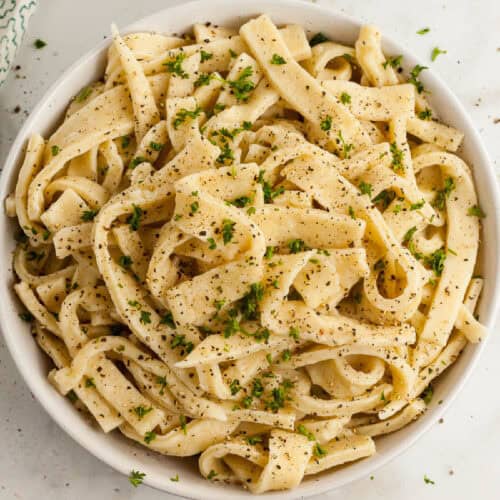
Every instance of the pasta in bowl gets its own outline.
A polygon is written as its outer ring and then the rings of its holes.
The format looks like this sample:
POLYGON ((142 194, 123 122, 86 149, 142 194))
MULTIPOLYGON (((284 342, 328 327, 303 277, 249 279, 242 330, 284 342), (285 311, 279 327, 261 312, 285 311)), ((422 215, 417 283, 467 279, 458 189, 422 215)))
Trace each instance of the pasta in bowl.
POLYGON ((255 494, 298 487, 303 478, 374 455, 376 437, 402 429, 424 413, 432 392, 431 382, 455 361, 467 342, 479 343, 486 331, 473 315, 484 280, 475 275, 481 215, 470 169, 457 153, 464 134, 440 122, 428 101, 416 65, 407 80, 399 70, 401 57, 385 57, 377 28, 362 26, 353 48, 318 35, 308 40, 305 30, 296 24, 275 25, 268 15, 258 15, 234 29, 194 24, 194 39, 139 32, 123 36, 114 28, 104 79, 82 89, 72 101, 62 123, 46 142, 39 134, 31 137, 13 195, 6 200, 7 211, 17 217, 22 234, 14 256, 15 287, 36 340, 56 367, 47 374, 55 388, 92 416, 104 432, 117 431, 157 453, 179 457, 197 456, 200 473, 211 482, 239 482, 255 494))

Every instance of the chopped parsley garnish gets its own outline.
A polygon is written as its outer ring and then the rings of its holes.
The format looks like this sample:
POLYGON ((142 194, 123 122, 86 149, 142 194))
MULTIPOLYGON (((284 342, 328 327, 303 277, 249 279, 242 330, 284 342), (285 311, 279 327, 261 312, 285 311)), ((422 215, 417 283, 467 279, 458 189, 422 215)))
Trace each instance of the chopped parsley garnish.
POLYGON ((442 248, 437 250, 430 255, 425 257, 424 261, 434 272, 436 276, 441 276, 442 272, 444 268, 444 263, 446 259, 446 251, 442 248))
POLYGON ((331 116, 326 116, 326 118, 321 121, 320 126, 321 130, 326 131, 332 130, 331 129, 332 124, 332 120, 331 116))
POLYGON ((121 139, 121 146, 124 150, 126 148, 130 145, 131 140, 130 136, 126 135, 128 136, 122 136, 121 139))
POLYGON ((212 79, 213 78, 211 74, 206 73, 202 73, 194 83, 194 86, 197 88, 203 86, 209 85, 209 84, 212 79))
POLYGON ((361 180, 358 186, 362 194, 366 194, 371 197, 372 191, 372 185, 361 180))
POLYGON ((433 206, 441 210, 445 209, 445 200, 449 197, 451 193, 455 188, 455 183, 453 178, 449 177, 444 180, 444 188, 438 191, 436 196, 433 202, 433 206))
POLYGON ((229 387, 232 395, 236 395, 241 389, 241 387, 238 379, 233 379, 235 380, 232 380, 229 387))
POLYGON ((429 478, 426 476, 428 475, 424 475, 424 480, 425 484, 428 484, 435 485, 435 482, 429 478))
POLYGON ((355 211, 354 210, 352 206, 349 206, 348 209, 349 216, 354 220, 356 219, 355 211))
POLYGON ((447 52, 446 50, 442 50, 437 47, 435 47, 432 51, 431 56, 431 60, 434 62, 438 56, 442 54, 446 54, 447 52))
POLYGON ((162 64, 166 67, 167 72, 172 73, 184 79, 186 79, 190 76, 183 70, 182 65, 183 62, 186 57, 185 53, 181 52, 173 59, 162 64))
POLYGON ((487 216, 486 215, 479 205, 475 205, 473 206, 468 208, 467 213, 468 216, 475 216, 480 218, 484 218, 487 216))
POLYGON ((307 249, 307 247, 305 243, 302 239, 293 239, 295 240, 290 240, 287 245, 291 253, 294 254, 308 250, 307 249))
POLYGON ((234 232, 234 227, 236 223, 229 219, 224 219, 223 222, 222 229, 222 233, 224 245, 226 245, 232 240, 234 232))
POLYGON ((19 313, 19 318, 26 322, 30 322, 34 320, 34 316, 29 312, 25 312, 23 313, 19 313))
POLYGON ((214 238, 211 237, 207 239, 207 241, 209 244, 209 249, 212 250, 216 249, 217 246, 215 241, 214 238))
POLYGON ((55 145, 54 144, 51 148, 52 157, 53 156, 57 156, 59 154, 60 150, 59 146, 55 145))
POLYGON ((390 204, 394 199, 396 197, 396 193, 394 191, 390 190, 382 190, 379 194, 372 199, 372 202, 376 204, 381 204, 381 205, 384 211, 390 204))
POLYGON ((244 319, 251 320, 257 319, 258 315, 258 305, 260 301, 262 301, 264 294, 264 288, 261 283, 257 283, 250 284, 250 290, 241 300, 240 305, 240 309, 243 315, 244 319))
POLYGON ((84 211, 80 219, 86 222, 93 221, 97 214, 98 214, 99 210, 88 210, 84 211))
POLYGON ((132 159, 129 164, 129 169, 133 169, 135 168, 142 163, 148 161, 145 157, 139 156, 137 156, 132 159))
POLYGON ((414 225, 413 227, 408 230, 405 234, 403 238, 403 243, 408 243, 412 238, 417 229, 414 225))
POLYGON ((350 158, 350 153, 354 146, 350 143, 346 143, 344 139, 341 131, 339 131, 338 136, 340 143, 342 146, 342 150, 343 158, 346 159, 350 158))
POLYGON ((276 65, 282 65, 286 64, 286 60, 281 56, 275 53, 274 53, 270 61, 271 64, 276 65))
POLYGON ((199 203, 200 202, 196 201, 190 204, 191 211, 191 215, 192 214, 196 213, 199 209, 199 203))
POLYGON ((398 55, 400 56, 396 56, 390 57, 382 64, 385 70, 388 66, 389 66, 393 68, 397 68, 401 66, 402 61, 403 57, 402 55, 398 55))
POLYGON ((200 107, 197 107, 193 110, 188 110, 183 108, 177 112, 175 117, 172 122, 175 130, 177 130, 179 126, 185 122, 187 118, 194 119, 198 117, 201 114, 202 110, 200 107))
POLYGON ((138 487, 139 485, 143 483, 143 480, 146 475, 147 474, 138 471, 132 470, 129 476, 129 481, 134 487, 138 487))
POLYGON ((219 163, 224 165, 228 163, 231 164, 235 159, 234 154, 228 143, 229 142, 225 142, 220 149, 221 149, 221 153, 216 160, 218 164, 219 163))
POLYGON ((179 475, 177 474, 169 479, 173 482, 178 482, 179 480, 179 475))
POLYGON ((141 405, 139 406, 134 408, 134 412, 137 416, 139 420, 143 420, 141 419, 153 410, 153 407, 151 407, 147 408, 141 405))
POLYGON ((412 203, 410 206, 410 210, 413 210, 411 211, 422 209, 425 204, 425 200, 422 199, 421 201, 416 203, 412 203))
POLYGON ((150 141, 150 148, 154 150, 155 151, 159 152, 160 151, 164 148, 164 144, 158 143, 152 141, 151 143, 150 141))
POLYGON ((423 120, 431 120, 432 116, 432 111, 428 108, 427 108, 424 110, 419 112, 417 117, 423 120))
POLYGON ((290 350, 288 349, 286 349, 282 354, 282 360, 286 362, 290 360, 292 355, 290 350))
POLYGON ((95 388, 96 386, 93 378, 86 378, 85 385, 86 388, 95 388))
POLYGON ((255 89, 255 84, 249 79, 253 74, 253 70, 251 66, 247 66, 241 71, 236 80, 226 82, 232 90, 235 96, 238 101, 247 101, 251 92, 255 89))
POLYGON ((433 386, 430 383, 424 390, 421 394, 420 396, 424 401, 426 405, 429 405, 432 400, 434 392, 433 386))
POLYGON ((228 51, 231 57, 232 58, 236 58, 238 55, 234 50, 230 48, 228 51))
POLYGON ((35 261, 39 262, 44 258, 45 254, 42 250, 40 253, 39 253, 33 250, 32 250, 26 253, 26 259, 29 261, 35 261))
POLYGON ((143 324, 150 324, 151 322, 151 317, 150 319, 151 313, 146 311, 141 311, 140 316, 140 322, 143 324))
POLYGON ((326 449, 322 447, 319 443, 316 443, 315 447, 313 449, 313 453, 315 457, 321 458, 327 455, 328 453, 326 449))
POLYGON ((239 208, 243 208, 250 204, 253 200, 253 198, 246 196, 241 196, 231 201, 230 203, 235 206, 239 208))
POLYGON ((427 28, 423 28, 417 31, 416 33, 420 35, 424 35, 430 32, 430 28, 426 27, 427 28))
POLYGON ((127 255, 123 255, 119 257, 119 265, 125 269, 129 269, 131 266, 133 262, 131 257, 127 255))
POLYGON ((256 436, 250 436, 245 439, 246 442, 251 445, 255 445, 258 443, 262 443, 263 441, 263 440, 262 436, 258 435, 254 435, 256 436))
POLYGON ((200 62, 202 63, 208 60, 213 58, 213 53, 210 53, 203 50, 201 50, 200 53, 200 62))
POLYGON ((409 76, 408 82, 414 85, 415 86, 418 93, 422 93, 425 89, 423 84, 422 83, 418 78, 418 77, 423 70, 428 69, 427 67, 423 66, 417 64, 411 71, 410 74, 410 78, 409 76))
POLYGON ((265 409, 273 411, 275 413, 281 408, 285 406, 286 401, 290 400, 289 391, 294 385, 292 381, 285 379, 279 387, 273 389, 271 395, 272 397, 264 402, 265 409))
POLYGON ((93 90, 92 87, 84 87, 77 95, 75 99, 76 99, 76 102, 81 103, 85 101, 91 94, 93 90))
POLYGON ((165 376, 157 376, 156 379, 156 383, 160 385, 161 388, 159 392, 160 395, 164 395, 164 391, 168 384, 165 376))
POLYGON ((190 341, 186 341, 186 337, 183 333, 182 335, 175 335, 170 344, 173 350, 174 348, 180 347, 184 348, 188 354, 194 349, 194 344, 190 341))
POLYGON ((404 156, 404 152, 400 149, 398 148, 396 143, 394 142, 390 144, 390 151, 392 155, 392 159, 391 166, 394 171, 397 172, 404 170, 403 160, 404 156))
POLYGON ((275 249, 273 246, 267 246, 266 249, 264 256, 265 259, 270 259, 273 257, 275 249))
POLYGON ((284 192, 284 187, 280 185, 277 189, 273 189, 269 182, 264 180, 264 172, 262 169, 259 173, 258 181, 262 186, 263 191, 264 195, 264 199, 265 203, 271 203, 273 199, 280 195, 284 192))
POLYGON ((131 206, 133 207, 133 211, 131 215, 127 218, 127 222, 130 226, 131 230, 136 231, 138 230, 140 225, 141 217, 143 214, 143 212, 141 208, 134 204, 131 206))
POLYGON ((187 420, 185 416, 180 414, 179 419, 181 426, 181 428, 184 434, 187 435, 187 420))
POLYGON ((210 480, 211 480, 219 474, 217 473, 212 469, 207 476, 207 479, 210 480))
POLYGON ((170 328, 175 329, 176 329, 176 325, 174 320, 173 318, 173 314, 170 312, 166 312, 162 317, 160 323, 168 325, 170 328))
POLYGON ((150 444, 156 437, 156 433, 152 431, 149 431, 145 433, 144 438, 144 442, 148 444, 150 444))
POLYGON ((324 34, 320 32, 316 34, 310 39, 309 44, 312 47, 321 43, 323 43, 330 40, 324 34))
POLYGON ((289 334, 289 336, 295 339, 295 340, 299 340, 299 329, 296 327, 290 327, 289 334))
POLYGON ((341 97, 340 95, 340 100, 342 104, 350 104, 351 102, 351 98, 350 94, 346 93, 347 92, 342 92, 341 97))
POLYGON ((36 39, 34 43, 34 47, 37 49, 41 49, 45 47, 47 44, 48 43, 41 39, 36 39))
POLYGON ((301 434, 308 438, 309 441, 315 441, 316 439, 313 433, 308 430, 307 429, 303 424, 301 424, 297 427, 297 431, 301 434))

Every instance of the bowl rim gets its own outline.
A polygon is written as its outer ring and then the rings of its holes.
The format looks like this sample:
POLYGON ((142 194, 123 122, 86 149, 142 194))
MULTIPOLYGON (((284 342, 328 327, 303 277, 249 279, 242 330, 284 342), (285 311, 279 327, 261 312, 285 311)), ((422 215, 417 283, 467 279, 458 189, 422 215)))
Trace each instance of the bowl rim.
MULTIPOLYGON (((22 348, 9 324, 11 314, 6 310, 0 316, 0 328, 11 356, 19 372, 32 393, 52 419, 69 435, 85 449, 114 469, 126 475, 132 470, 131 460, 125 460, 115 451, 112 442, 104 449, 97 443, 87 443, 78 428, 71 425, 77 414, 57 403, 56 397, 64 402, 60 395, 52 389, 47 380, 40 380, 30 375, 30 367, 23 363, 22 348)), ((265 497, 295 498, 324 493, 338 488, 368 475, 394 459, 413 445, 445 412, 463 388, 477 364, 490 336, 477 346, 464 371, 459 375, 458 380, 447 394, 445 402, 432 412, 417 429, 407 432, 393 449, 385 452, 356 470, 346 479, 335 481, 335 471, 323 476, 318 481, 311 481, 294 490, 282 492, 273 492, 261 495, 265 497)), ((263 0, 241 0, 235 4, 232 0, 195 0, 160 9, 126 26, 120 32, 128 33, 138 29, 144 30, 144 24, 154 24, 154 19, 168 13, 174 17, 177 12, 205 10, 209 4, 211 9, 228 8, 237 18, 241 11, 246 18, 249 11, 269 12, 271 16, 274 9, 283 7, 303 10, 305 16, 308 12, 323 13, 330 22, 342 23, 359 27, 364 23, 331 7, 309 3, 298 0, 273 0, 272 4, 263 0)), ((0 181, 0 195, 2 202, 9 192, 9 187, 17 170, 19 159, 27 139, 33 131, 33 123, 75 71, 97 57, 110 43, 110 38, 106 37, 68 67, 48 89, 33 109, 14 140, 5 160, 0 181)), ((497 251, 500 247, 500 192, 496 180, 496 175, 483 142, 470 117, 459 100, 438 75, 429 69, 423 79, 438 88, 442 97, 453 106, 465 125, 465 133, 472 142, 475 152, 479 158, 476 163, 481 165, 480 169, 489 183, 490 197, 489 201, 495 212, 491 236, 497 251)), ((203 488, 185 483, 179 484, 146 475, 143 483, 160 490, 187 498, 213 499, 228 498, 247 498, 251 495, 247 491, 228 496, 221 485, 208 483, 203 488)), ((500 254, 496 251, 495 274, 487 279, 494 281, 487 306, 488 312, 484 325, 491 329, 498 313, 500 298, 500 254)), ((415 64, 425 64, 391 37, 383 35, 383 43, 393 47, 415 64)), ((0 290, 0 300, 5 303, 12 300, 2 286, 0 290)), ((0 219, 0 230, 5 229, 7 217, 4 210, 0 219)), ((8 277, 12 275, 10 268, 4 275, 8 277)))

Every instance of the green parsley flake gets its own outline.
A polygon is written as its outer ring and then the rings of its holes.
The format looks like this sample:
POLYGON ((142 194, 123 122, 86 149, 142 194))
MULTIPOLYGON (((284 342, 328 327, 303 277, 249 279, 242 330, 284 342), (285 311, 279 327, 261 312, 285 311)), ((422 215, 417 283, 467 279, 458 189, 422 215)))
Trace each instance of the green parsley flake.
POLYGON ((344 159, 346 159, 350 158, 350 153, 354 146, 353 144, 347 143, 344 139, 341 131, 339 131, 338 136, 339 142, 342 146, 342 154, 344 159))
POLYGON ((438 191, 436 196, 433 202, 433 206, 441 210, 445 209, 445 205, 446 197, 447 199, 455 188, 455 183, 453 178, 447 177, 444 181, 444 188, 438 191))
POLYGON ((168 325, 170 328, 175 329, 176 329, 176 325, 174 320, 173 318, 173 314, 170 312, 168 312, 163 315, 161 320, 160 323, 168 325))
POLYGON ((276 65, 282 65, 286 64, 286 60, 281 56, 275 53, 274 53, 270 61, 271 64, 276 65))
POLYGON ((429 478, 426 476, 428 475, 424 475, 424 480, 425 484, 428 484, 435 485, 435 482, 429 478))
POLYGON ((200 62, 202 63, 213 58, 213 53, 210 53, 203 50, 201 50, 200 53, 200 62))
POLYGON ((409 76, 408 82, 412 84, 416 87, 416 89, 419 94, 425 91, 425 88, 421 81, 418 78, 418 77, 422 71, 428 69, 427 67, 423 66, 417 64, 411 71, 410 74, 410 78, 409 76))
POLYGON ((388 66, 389 66, 396 69, 400 67, 402 62, 403 56, 399 55, 400 56, 396 56, 390 57, 383 63, 382 64, 385 70, 388 66))
POLYGON ((351 98, 350 94, 346 93, 347 92, 342 92, 340 99, 341 103, 346 105, 351 103, 351 98))
POLYGON ((41 39, 36 39, 34 43, 34 47, 37 49, 41 49, 47 46, 47 42, 41 39))
POLYGON ((54 157, 58 155, 60 151, 60 150, 59 146, 55 145, 54 144, 51 148, 51 152, 54 157))
POLYGON ((362 180, 359 184, 358 187, 360 190, 362 194, 366 194, 371 197, 372 191, 372 185, 362 180))
POLYGON ((424 390, 421 394, 420 396, 424 401, 426 405, 429 405, 432 400, 434 392, 433 386, 430 383, 424 390))
POLYGON ((182 335, 177 334, 179 335, 175 335, 170 344, 172 349, 174 349, 178 347, 185 349, 188 354, 194 349, 194 344, 190 341, 186 341, 186 337, 183 333, 182 335))
POLYGON ((222 233, 224 245, 226 245, 232 240, 234 233, 234 227, 236 223, 229 219, 224 219, 223 222, 222 229, 222 233))
POLYGON ((251 92, 255 89, 255 84, 249 79, 253 74, 253 70, 251 66, 247 66, 241 71, 236 80, 232 81, 226 81, 226 82, 232 90, 237 100, 246 102, 248 99, 251 92))
POLYGON ((186 57, 185 53, 181 52, 173 59, 162 64, 166 67, 167 72, 174 74, 184 79, 190 78, 189 75, 183 70, 182 65, 183 62, 186 57))
POLYGON ((310 39, 309 44, 312 47, 321 43, 323 43, 330 40, 324 34, 320 32, 316 34, 310 39))
POLYGON ((88 222, 93 221, 97 214, 98 214, 99 210, 87 210, 85 211, 84 211, 81 217, 81 220, 88 222))
POLYGON ((139 485, 143 483, 143 480, 146 475, 147 474, 138 471, 132 470, 129 476, 129 481, 134 487, 138 487, 139 485))
POLYGON ((175 117, 172 122, 174 129, 177 130, 179 126, 185 122, 187 118, 193 119, 197 118, 201 114, 202 110, 200 107, 197 107, 193 110, 188 110, 183 108, 177 112, 175 117))
POLYGON ((430 32, 430 28, 426 27, 424 28, 423 28, 417 31, 416 33, 420 35, 424 35, 430 32))
POLYGON ((396 172, 400 172, 404 170, 403 160, 404 158, 404 153, 402 150, 398 148, 396 143, 394 142, 390 144, 390 151, 392 155, 392 160, 391 165, 392 169, 396 172))
POLYGON ((142 420, 144 417, 145 416, 153 410, 153 407, 145 408, 145 407, 141 405, 142 406, 135 407, 133 411, 137 416, 139 420, 142 420))
POLYGON ((144 157, 140 156, 136 156, 138 157, 134 157, 129 164, 128 168, 130 169, 134 169, 135 168, 142 163, 149 161, 144 157))
POLYGON ((140 322, 143 324, 150 324, 151 322, 151 317, 150 319, 151 313, 146 311, 141 311, 140 316, 140 322))
POLYGON ((86 87, 82 88, 75 98, 77 103, 82 103, 91 95, 93 91, 92 87, 86 87))
POLYGON ((164 144, 158 143, 152 141, 151 143, 150 141, 150 148, 155 151, 159 152, 160 151, 164 148, 164 144))
POLYGON ((134 204, 132 206, 133 210, 131 215, 127 218, 127 222, 130 226, 131 230, 136 231, 138 230, 140 225, 141 217, 143 214, 143 212, 141 208, 134 204))
POLYGON ((428 108, 427 108, 424 110, 419 112, 418 114, 418 118, 424 120, 431 120, 432 118, 432 111, 428 108))
POLYGON ((321 130, 326 131, 327 131, 331 130, 332 122, 332 117, 330 116, 326 116, 326 118, 321 121, 320 126, 321 130))
POLYGON ((431 56, 431 60, 434 62, 438 56, 442 54, 446 54, 447 52, 446 50, 442 50, 437 47, 435 47, 432 51, 431 56))
POLYGON ((211 74, 206 73, 202 73, 194 83, 194 85, 196 88, 209 85, 213 77, 211 74))
POLYGON ((475 216, 480 218, 484 218, 487 216, 486 215, 483 211, 480 206, 476 205, 472 205, 474 206, 468 208, 467 213, 468 216, 475 216))
POLYGON ((155 432, 151 431, 149 431, 145 433, 144 437, 144 441, 146 444, 150 444, 156 437, 157 436, 155 432))
POLYGON ((119 257, 119 265, 125 269, 129 269, 131 266, 133 262, 131 257, 127 255, 123 255, 119 257))

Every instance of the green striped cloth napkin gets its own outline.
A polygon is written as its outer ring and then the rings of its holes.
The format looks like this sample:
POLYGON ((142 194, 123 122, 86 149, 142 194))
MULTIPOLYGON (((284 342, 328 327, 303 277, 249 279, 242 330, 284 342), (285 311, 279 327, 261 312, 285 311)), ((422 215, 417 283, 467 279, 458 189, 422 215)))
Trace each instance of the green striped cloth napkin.
POLYGON ((0 87, 4 81, 14 60, 16 52, 21 43, 27 28, 28 21, 37 6, 38 0, 0 0, 0 87))

